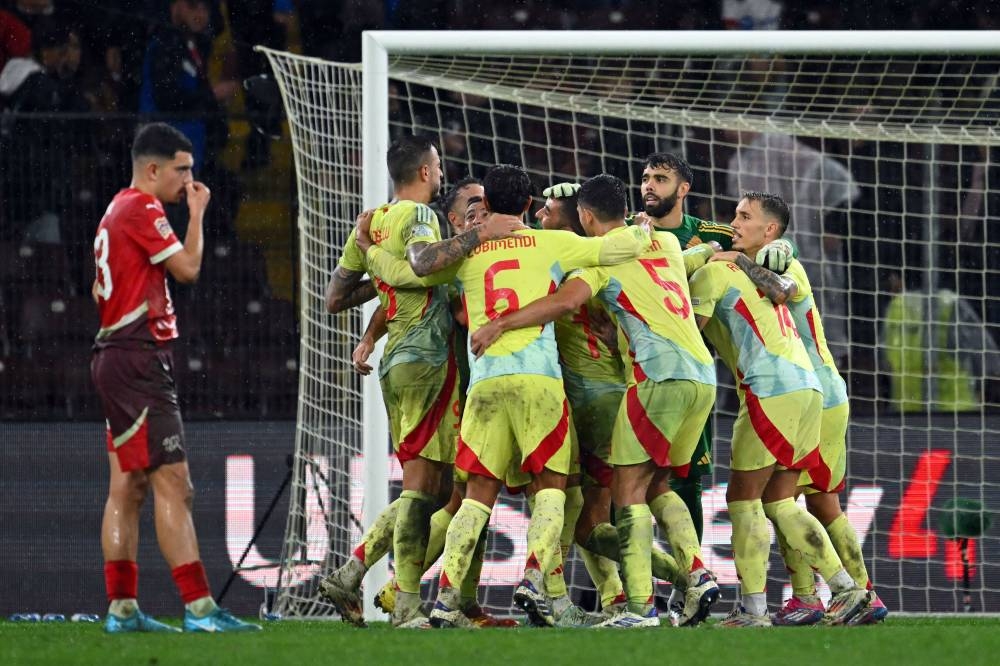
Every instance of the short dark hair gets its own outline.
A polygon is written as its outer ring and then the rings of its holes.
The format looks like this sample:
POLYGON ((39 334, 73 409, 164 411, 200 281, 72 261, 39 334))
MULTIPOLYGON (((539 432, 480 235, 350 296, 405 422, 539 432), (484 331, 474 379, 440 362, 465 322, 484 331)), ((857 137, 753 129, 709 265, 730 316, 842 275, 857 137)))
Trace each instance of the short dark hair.
POLYGON ((413 181, 419 168, 425 163, 426 155, 436 146, 429 138, 417 135, 407 135, 398 139, 391 144, 387 152, 386 159, 389 174, 393 182, 397 185, 404 185, 413 181))
POLYGON ((577 207, 579 199, 579 190, 570 195, 563 197, 553 199, 558 202, 563 215, 565 215, 572 231, 578 235, 585 236, 586 234, 581 224, 577 207))
POLYGON ((779 236, 783 235, 786 231, 790 223, 790 213, 789 208, 785 201, 779 196, 774 194, 762 192, 749 191, 743 193, 741 199, 758 202, 762 211, 767 215, 773 217, 778 221, 781 232, 779 236))
POLYGON ((687 162, 682 158, 672 153, 652 153, 645 159, 645 168, 664 168, 672 170, 677 174, 683 182, 693 185, 693 171, 687 162))
POLYGON ((55 47, 61 47, 69 43, 72 30, 69 24, 54 18, 44 17, 36 23, 31 32, 31 38, 34 55, 40 55, 42 50, 55 47))
POLYGON ((468 176, 459 180, 442 198, 441 205, 446 216, 449 213, 457 200, 459 192, 466 187, 470 185, 482 185, 481 181, 474 177, 468 176))
POLYGON ((532 183, 526 171, 522 167, 506 164, 501 164, 490 168, 483 181, 486 201, 491 212, 514 215, 519 215, 524 211, 525 205, 532 193, 532 183))
POLYGON ((591 211, 600 221, 605 222, 624 218, 627 202, 626 186, 620 178, 609 174, 600 174, 589 179, 582 184, 577 196, 579 206, 591 211))
POLYGON ((177 152, 193 152, 192 142, 181 132, 175 128, 163 122, 154 122, 140 127, 137 131, 131 150, 132 160, 137 162, 140 158, 148 157, 172 160, 177 152))

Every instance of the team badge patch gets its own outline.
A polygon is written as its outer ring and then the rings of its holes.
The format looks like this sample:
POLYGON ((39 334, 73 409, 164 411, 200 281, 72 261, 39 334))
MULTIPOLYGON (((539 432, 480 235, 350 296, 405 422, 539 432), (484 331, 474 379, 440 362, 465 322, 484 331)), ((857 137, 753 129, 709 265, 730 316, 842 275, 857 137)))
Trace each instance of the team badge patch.
POLYGON ((431 238, 434 236, 434 232, 432 228, 425 224, 418 224, 413 226, 411 233, 412 237, 421 238, 431 238))
POLYGON ((159 217, 154 223, 155 227, 162 238, 167 239, 172 233, 171 227, 166 217, 159 217))

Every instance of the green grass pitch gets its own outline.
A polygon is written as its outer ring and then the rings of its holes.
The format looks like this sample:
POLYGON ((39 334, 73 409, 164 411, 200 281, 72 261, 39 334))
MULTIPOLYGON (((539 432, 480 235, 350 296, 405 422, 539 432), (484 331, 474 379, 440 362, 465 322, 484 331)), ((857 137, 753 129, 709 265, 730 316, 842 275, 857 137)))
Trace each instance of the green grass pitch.
POLYGON ((817 627, 725 630, 708 625, 693 629, 662 628, 626 631, 574 629, 543 630, 531 629, 464 631, 397 631, 381 623, 359 630, 339 623, 287 621, 267 624, 262 633, 215 635, 105 635, 102 625, 0 623, 0 664, 11 666, 26 664, 122 664, 152 666, 211 664, 235 664, 239 666, 294 664, 298 666, 367 664, 505 666, 521 664, 588 664, 638 666, 647 664, 705 666, 710 664, 788 666, 876 666, 901 665, 970 666, 977 664, 1000 664, 1000 618, 890 618, 883 626, 834 628, 817 627))

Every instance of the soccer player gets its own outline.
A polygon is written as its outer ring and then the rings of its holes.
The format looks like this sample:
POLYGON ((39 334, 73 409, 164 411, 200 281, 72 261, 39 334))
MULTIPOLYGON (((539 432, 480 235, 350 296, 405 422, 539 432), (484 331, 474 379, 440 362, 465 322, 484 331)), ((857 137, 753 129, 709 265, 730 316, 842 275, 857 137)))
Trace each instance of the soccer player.
POLYGON ((184 446, 185 440, 172 369, 171 343, 178 335, 175 316, 165 278, 168 273, 181 283, 193 283, 199 275, 203 252, 202 219, 210 198, 209 188, 192 178, 192 144, 181 132, 161 122, 140 127, 132 144, 132 183, 114 197, 98 227, 94 245, 96 277, 91 290, 101 318, 90 371, 107 421, 107 446, 111 480, 101 530, 106 588, 110 604, 105 625, 107 633, 178 631, 142 613, 137 603, 139 513, 151 488, 155 499, 155 524, 159 545, 185 606, 183 629, 190 632, 255 631, 261 627, 238 620, 212 600, 191 515, 193 492, 184 446), (190 219, 183 245, 175 236, 163 210, 163 203, 176 203, 186 198, 190 219))
MULTIPOLYGON (((700 219, 684 212, 684 202, 694 183, 694 174, 688 163, 681 157, 671 153, 652 153, 646 159, 641 181, 641 193, 645 214, 653 228, 674 234, 683 249, 690 249, 704 243, 717 242, 724 252, 731 249, 733 232, 730 226, 700 219)), ((711 474, 712 422, 710 416, 707 420, 692 458, 690 473, 685 477, 671 477, 671 488, 682 498, 692 517, 700 542, 703 536, 704 520, 702 503, 703 477, 711 474)), ((792 254, 791 245, 783 241, 762 251, 771 261, 770 266, 780 274, 792 254)), ((683 601, 675 587, 668 603, 673 621, 679 622, 683 601)))
MULTIPOLYGON (((593 619, 570 600, 564 577, 563 567, 578 528, 589 535, 595 526, 610 522, 610 464, 611 428, 624 391, 624 369, 615 344, 613 349, 593 330, 609 316, 599 301, 592 301, 553 322, 564 386, 571 410, 571 441, 574 455, 590 471, 585 490, 581 486, 581 474, 575 459, 567 482, 564 526, 560 537, 561 557, 555 568, 546 575, 545 590, 552 599, 552 608, 557 626, 576 626, 593 623, 593 619)), ((553 185, 543 190, 544 204, 534 215, 542 229, 566 231, 585 237, 577 210, 577 194, 580 184, 567 182, 553 185)), ((601 599, 602 609, 610 615, 625 600, 623 586, 614 561, 577 546, 601 599)))
MULTIPOLYGON (((844 488, 847 454, 846 439, 849 416, 849 403, 846 384, 839 373, 827 343, 822 319, 814 300, 812 287, 803 265, 794 259, 783 275, 779 275, 751 260, 780 228, 744 223, 752 213, 745 209, 733 220, 734 252, 718 254, 711 260, 733 261, 774 304, 786 304, 822 386, 824 398, 820 430, 820 463, 811 470, 804 471, 798 485, 806 494, 806 509, 823 524, 837 553, 848 572, 860 587, 872 588, 856 533, 841 508, 838 494, 844 488)), ((814 574, 797 551, 789 549, 782 535, 778 534, 779 543, 791 577, 793 595, 788 602, 773 618, 774 625, 814 625, 824 617, 824 605, 816 595, 814 574)), ((867 606, 849 624, 875 623, 884 619, 889 611, 876 595, 867 606)))
MULTIPOLYGON (((456 455, 456 466, 470 473, 466 497, 448 529, 439 592, 430 620, 436 626, 465 626, 458 608, 458 586, 467 574, 471 552, 492 508, 504 479, 514 475, 530 476, 534 492, 534 506, 527 534, 528 556, 523 579, 515 591, 514 600, 536 625, 549 626, 555 623, 543 589, 543 572, 550 571, 559 551, 559 537, 564 521, 565 488, 570 459, 568 435, 569 417, 551 325, 538 329, 525 329, 504 334, 471 367, 470 389, 456 455)), ((614 238, 586 239, 567 233, 525 229, 506 240, 483 243, 460 266, 457 273, 471 334, 507 310, 516 310, 545 296, 569 269, 624 261, 635 257, 650 244, 646 229, 640 226, 614 238)), ((493 166, 484 180, 485 202, 493 217, 520 219, 530 204, 531 181, 523 169, 508 165, 493 166)))
MULTIPOLYGON (((770 626, 765 591, 769 546, 766 519, 770 519, 792 549, 800 551, 805 562, 824 577, 834 594, 826 620, 837 625, 848 621, 869 602, 869 592, 858 587, 842 565, 822 525, 793 501, 801 470, 812 467, 817 461, 823 391, 787 306, 774 304, 763 295, 736 264, 721 261, 710 263, 693 274, 690 284, 693 308, 701 328, 737 381, 740 406, 733 432, 731 471, 726 497, 733 528, 732 543, 742 591, 741 602, 722 623, 722 627, 770 626)), ((755 240, 763 233, 773 239, 781 236, 789 222, 788 208, 778 196, 749 192, 740 200, 735 214, 742 231, 755 240)))
MULTIPOLYGON (((473 335, 472 351, 486 348, 502 333, 546 323, 572 312, 597 295, 618 320, 623 348, 628 346, 627 389, 619 407, 611 438, 612 488, 628 610, 600 624, 621 629, 660 625, 653 599, 651 554, 652 544, 651 516, 655 518, 668 537, 682 572, 688 577, 684 624, 696 624, 706 617, 719 594, 718 586, 701 562, 699 544, 691 517, 682 500, 668 487, 670 472, 683 476, 689 472, 692 453, 715 399, 715 372, 713 358, 706 348, 691 313, 685 260, 675 236, 657 231, 650 249, 633 262, 575 272, 555 294, 494 320, 473 335)), ((589 236, 612 238, 628 231, 625 222, 626 197, 624 184, 614 176, 600 175, 585 182, 577 195, 581 226, 589 236)))
POLYGON ((458 181, 442 199, 442 206, 450 226, 454 234, 461 233, 467 229, 466 215, 470 199, 476 197, 481 200, 483 193, 483 188, 480 180, 469 176, 458 181))
MULTIPOLYGON (((349 237, 327 289, 327 311, 338 312, 371 299, 377 293, 386 318, 387 342, 379 370, 394 448, 403 469, 403 491, 372 524, 351 559, 320 583, 320 592, 336 606, 344 620, 363 627, 359 590, 362 577, 371 564, 385 555, 391 542, 395 558, 395 577, 398 590, 391 620, 396 627, 421 627, 427 623, 420 605, 420 580, 442 476, 453 461, 457 415, 451 407, 458 401, 457 370, 451 339, 452 319, 445 285, 398 289, 377 279, 361 280, 369 268, 365 252, 358 247, 355 230, 349 237)), ((441 163, 436 147, 425 137, 405 136, 392 143, 387 153, 387 166, 394 185, 394 200, 375 210, 371 217, 371 238, 383 249, 401 259, 405 257, 419 277, 442 271, 442 282, 449 280, 443 269, 460 260, 483 240, 506 237, 517 225, 506 222, 484 225, 442 241, 436 215, 427 205, 438 193, 442 179, 441 163)))
POLYGON ((485 222, 489 212, 483 202, 483 196, 473 196, 469 198, 465 215, 465 228, 468 229, 482 224, 485 222))

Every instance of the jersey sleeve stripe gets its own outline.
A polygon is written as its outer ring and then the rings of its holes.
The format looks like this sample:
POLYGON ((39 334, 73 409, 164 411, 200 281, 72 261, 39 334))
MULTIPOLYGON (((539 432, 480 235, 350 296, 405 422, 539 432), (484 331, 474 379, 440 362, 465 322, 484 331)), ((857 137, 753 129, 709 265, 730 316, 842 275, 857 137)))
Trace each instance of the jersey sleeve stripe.
POLYGON ((424 204, 418 204, 415 208, 416 221, 419 223, 428 223, 435 219, 436 217, 432 209, 424 204))
POLYGON ((155 265, 160 263, 183 249, 183 244, 176 242, 160 252, 150 257, 150 263, 155 265))
POLYGON ((699 228, 699 232, 710 232, 722 234, 730 236, 734 235, 731 227, 718 225, 705 225, 699 228))

